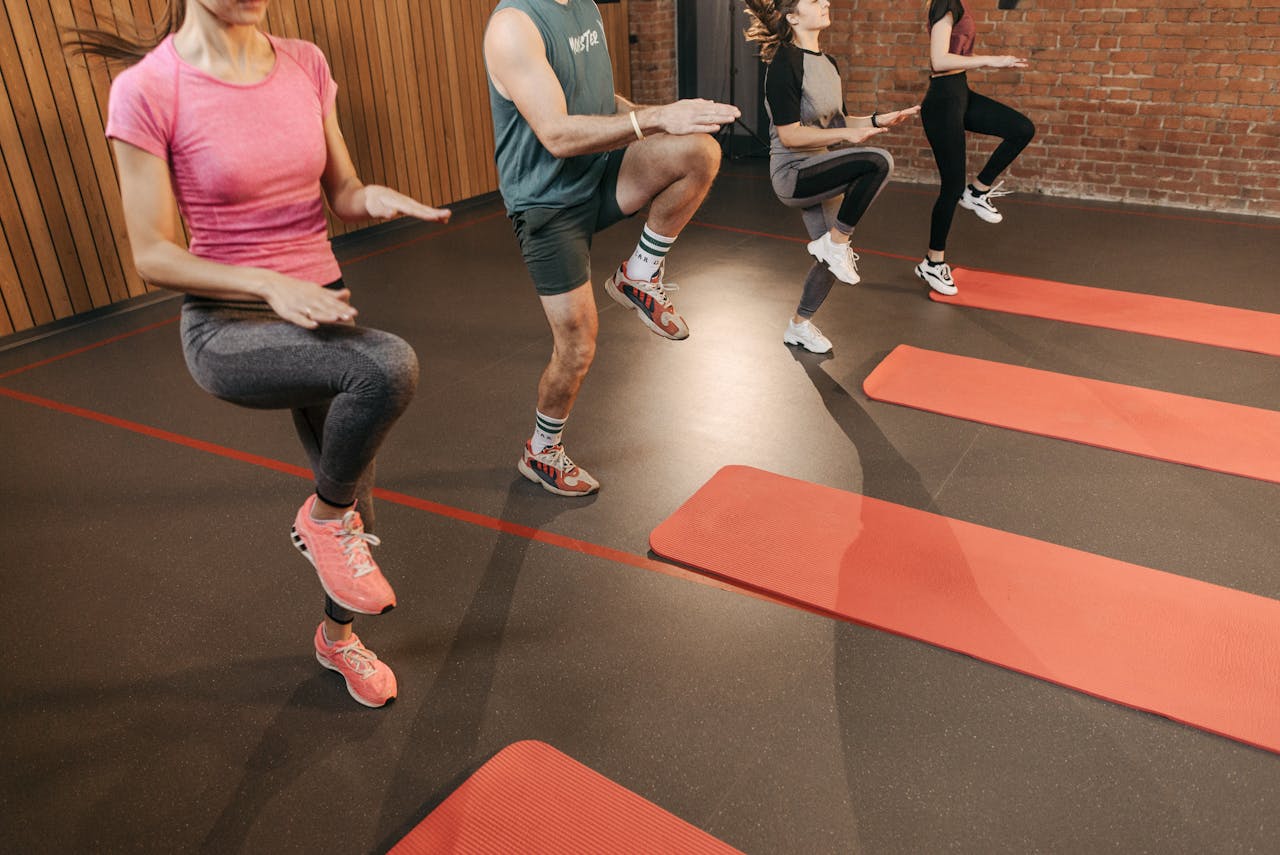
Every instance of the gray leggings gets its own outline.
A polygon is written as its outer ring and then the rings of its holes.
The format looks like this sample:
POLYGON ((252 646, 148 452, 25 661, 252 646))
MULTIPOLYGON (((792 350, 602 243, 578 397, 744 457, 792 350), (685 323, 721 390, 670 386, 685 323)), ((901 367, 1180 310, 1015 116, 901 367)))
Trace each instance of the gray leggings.
MULTIPOLYGON (((876 148, 864 147, 839 149, 821 153, 788 165, 787 181, 774 180, 775 191, 785 186, 793 189, 794 195, 778 197, 789 207, 800 207, 805 228, 811 239, 816 239, 834 227, 848 235, 886 184, 893 171, 893 159, 889 152, 876 148)), ((816 262, 806 276, 796 315, 810 319, 825 301, 836 280, 825 263, 816 262)))
POLYGON ((332 325, 310 331, 282 320, 264 304, 210 302, 190 299, 182 308, 181 335, 185 359, 193 379, 208 393, 232 403, 257 409, 290 409, 316 481, 316 492, 329 503, 341 506, 357 503, 367 531, 374 528, 372 497, 375 454, 391 428, 413 398, 418 376, 418 363, 414 351, 405 341, 389 333, 353 326, 332 325))

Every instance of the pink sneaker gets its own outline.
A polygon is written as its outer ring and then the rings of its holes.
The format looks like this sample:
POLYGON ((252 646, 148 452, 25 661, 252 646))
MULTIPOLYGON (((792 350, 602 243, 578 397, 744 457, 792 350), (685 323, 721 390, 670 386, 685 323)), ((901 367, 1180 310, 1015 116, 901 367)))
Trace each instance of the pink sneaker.
POLYGON ((675 309, 667 295, 662 279, 664 270, 661 266, 651 279, 645 281, 633 280, 626 275, 626 262, 607 281, 604 287, 609 296, 624 307, 635 309, 641 320, 656 334, 674 340, 688 339, 689 331, 687 323, 675 309))
POLYGON ((314 643, 317 661, 325 667, 342 675, 351 696, 360 703, 369 707, 380 707, 396 697, 398 688, 395 676, 391 669, 372 652, 368 650, 354 633, 347 641, 330 644, 324 633, 324 622, 317 627, 314 643))
POLYGON ((314 566, 325 591, 333 601, 349 611, 374 615, 385 613, 396 605, 395 594, 370 554, 368 546, 381 543, 376 536, 364 533, 359 513, 353 510, 348 511, 340 521, 319 521, 312 519, 311 512, 317 498, 313 493, 297 512, 291 536, 293 544, 314 566))
POLYGON ((584 496, 596 492, 600 486, 598 481, 569 458, 561 445, 551 446, 536 454, 532 452, 531 444, 526 442, 523 454, 517 465, 519 472, 529 480, 539 484, 547 491, 564 496, 584 496))

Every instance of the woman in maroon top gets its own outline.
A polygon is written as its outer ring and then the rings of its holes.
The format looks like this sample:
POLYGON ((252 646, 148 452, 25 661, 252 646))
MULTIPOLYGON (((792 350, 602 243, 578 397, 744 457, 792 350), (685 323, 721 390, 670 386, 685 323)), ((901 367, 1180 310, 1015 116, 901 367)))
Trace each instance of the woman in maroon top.
POLYGON ((972 55, 977 25, 962 0, 930 0, 928 6, 931 82, 921 106, 921 120, 940 172, 941 188, 932 213, 928 255, 915 269, 916 275, 941 294, 954 294, 957 290, 944 259, 946 242, 956 205, 972 210, 987 223, 999 223, 1003 218, 990 201, 993 196, 1004 195, 992 184, 1034 137, 1035 127, 1025 115, 992 99, 969 90, 966 70, 985 68, 1026 68, 1027 60, 1011 55, 972 55), (1003 138, 974 181, 965 186, 966 160, 966 130, 1003 138))

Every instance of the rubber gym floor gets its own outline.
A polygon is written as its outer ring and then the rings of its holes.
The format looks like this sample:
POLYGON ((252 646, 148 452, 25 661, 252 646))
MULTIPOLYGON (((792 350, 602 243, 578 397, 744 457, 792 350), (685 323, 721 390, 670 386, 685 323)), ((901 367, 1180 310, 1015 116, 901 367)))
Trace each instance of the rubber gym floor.
MULTIPOLYGON (((598 288, 636 241, 641 217, 597 235, 592 257, 600 321, 599 351, 564 435, 568 453, 604 483, 590 499, 555 498, 515 472, 551 338, 497 199, 458 206, 450 226, 389 225, 340 239, 336 248, 364 324, 398 333, 416 348, 424 370, 416 398, 379 455, 378 558, 400 597, 395 612, 357 621, 357 632, 397 672, 401 696, 385 710, 362 709, 311 653, 322 597, 312 569, 288 543, 291 517, 310 489, 287 413, 243 410, 209 397, 187 375, 177 338, 178 299, 160 292, 117 310, 0 344, 0 467, 7 531, 0 561, 6 594, 0 837, 11 852, 384 852, 496 751, 517 740, 540 739, 746 853, 1269 852, 1280 850, 1280 762, 1273 754, 914 641, 765 600, 653 560, 647 534, 725 464, 752 466, 1272 598, 1280 598, 1280 486, 868 401, 860 382, 899 343, 1274 410, 1280 408, 1276 357, 935 303, 912 273, 926 238, 932 187, 892 183, 855 232, 863 283, 836 287, 815 320, 836 346, 829 358, 794 350, 780 341, 809 263, 799 216, 775 200, 762 161, 731 161, 668 260, 675 301, 693 330, 687 342, 662 341, 598 288)), ((1001 202, 1006 222, 994 227, 959 209, 948 250, 953 265, 1280 313, 1280 221, 1017 194, 1001 202)))

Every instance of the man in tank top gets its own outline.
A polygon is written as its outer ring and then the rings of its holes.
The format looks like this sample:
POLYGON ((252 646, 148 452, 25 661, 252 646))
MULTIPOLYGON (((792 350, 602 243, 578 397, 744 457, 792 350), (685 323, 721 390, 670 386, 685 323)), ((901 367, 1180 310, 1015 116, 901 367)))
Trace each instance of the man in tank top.
POLYGON ((718 144, 710 135, 739 116, 738 109, 698 98, 660 106, 637 106, 615 92, 601 14, 592 0, 501 0, 490 19, 484 41, 500 188, 524 258, 553 333, 554 351, 539 383, 535 428, 516 467, 525 477, 558 495, 581 496, 597 491, 599 482, 567 457, 561 439, 564 425, 595 353, 598 314, 590 282, 589 250, 593 234, 649 206, 648 217, 636 250, 603 285, 610 298, 635 312, 652 332, 674 341, 689 337, 689 328, 672 304, 662 283, 665 256, 708 192, 721 160, 718 144))

